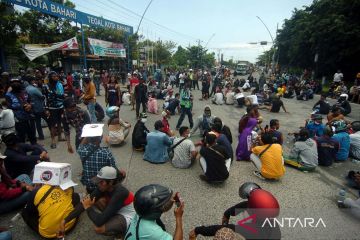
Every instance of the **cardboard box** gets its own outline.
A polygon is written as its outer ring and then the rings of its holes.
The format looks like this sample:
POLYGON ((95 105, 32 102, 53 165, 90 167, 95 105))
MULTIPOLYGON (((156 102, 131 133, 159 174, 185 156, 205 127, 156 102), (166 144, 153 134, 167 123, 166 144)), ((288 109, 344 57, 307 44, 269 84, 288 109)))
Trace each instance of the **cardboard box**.
POLYGON ((71 178, 72 176, 71 168, 71 164, 67 163, 44 162, 43 162, 36 165, 35 166, 33 178, 33 183, 37 183, 44 184, 59 186, 63 189, 66 189, 77 184, 74 183, 71 178))

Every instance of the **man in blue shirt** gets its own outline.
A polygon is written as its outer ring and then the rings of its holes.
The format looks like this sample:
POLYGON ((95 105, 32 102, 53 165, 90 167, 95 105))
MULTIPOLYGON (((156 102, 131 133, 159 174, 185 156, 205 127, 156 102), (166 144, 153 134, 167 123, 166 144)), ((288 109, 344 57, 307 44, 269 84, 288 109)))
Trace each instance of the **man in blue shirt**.
POLYGON ((348 133, 346 132, 347 128, 346 124, 343 120, 339 120, 332 123, 332 127, 333 125, 335 128, 335 132, 336 134, 331 138, 339 142, 340 146, 339 150, 336 155, 336 160, 339 161, 346 161, 349 155, 350 145, 350 137, 348 133))
POLYGON ((306 124, 306 128, 309 132, 310 134, 310 138, 319 137, 320 137, 324 134, 325 126, 322 122, 323 117, 322 116, 321 114, 316 114, 312 117, 312 121, 307 122, 306 124))
POLYGON ((164 126, 161 120, 157 120, 159 121, 156 121, 154 127, 155 127, 155 131, 148 134, 147 135, 147 144, 145 150, 144 156, 144 160, 148 161, 152 163, 164 163, 168 161, 169 159, 168 153, 168 149, 172 144, 172 139, 168 137, 168 135, 162 132, 161 131, 164 126))

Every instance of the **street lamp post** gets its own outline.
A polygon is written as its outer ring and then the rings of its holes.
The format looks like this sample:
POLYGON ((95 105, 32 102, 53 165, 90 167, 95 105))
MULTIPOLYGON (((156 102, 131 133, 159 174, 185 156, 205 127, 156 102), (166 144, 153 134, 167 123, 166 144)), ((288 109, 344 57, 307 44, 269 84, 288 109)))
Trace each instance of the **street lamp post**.
MULTIPOLYGON (((258 16, 256 16, 261 22, 264 25, 268 32, 271 38, 273 46, 274 47, 274 39, 269 29, 262 19, 258 16)), ((272 64, 271 62, 272 67, 272 71, 274 72, 275 62, 274 63, 275 59, 275 53, 276 49, 274 48, 274 52, 272 58, 272 64)))

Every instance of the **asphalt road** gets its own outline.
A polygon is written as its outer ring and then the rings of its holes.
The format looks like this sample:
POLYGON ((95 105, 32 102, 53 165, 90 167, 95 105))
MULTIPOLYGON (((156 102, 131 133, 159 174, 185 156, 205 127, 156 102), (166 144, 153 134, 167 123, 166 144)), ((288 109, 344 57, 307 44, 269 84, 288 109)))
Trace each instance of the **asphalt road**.
MULTIPOLYGON (((345 213, 340 212, 336 205, 336 196, 339 190, 345 184, 344 178, 348 170, 359 169, 360 165, 349 161, 326 168, 318 167, 316 171, 311 173, 305 173, 287 167, 285 176, 279 181, 275 182, 261 180, 253 175, 254 166, 248 162, 234 162, 231 167, 229 179, 222 185, 212 186, 200 180, 201 168, 197 162, 191 169, 174 169, 170 163, 159 165, 153 165, 142 160, 142 154, 131 149, 131 133, 124 146, 111 148, 119 167, 127 170, 127 178, 124 183, 130 190, 135 191, 146 184, 155 183, 166 185, 179 192, 185 201, 184 226, 185 240, 192 228, 199 225, 219 224, 224 210, 240 201, 238 194, 238 189, 241 184, 248 181, 256 182, 263 188, 273 193, 277 198, 281 206, 281 217, 312 217, 316 219, 323 218, 326 226, 311 227, 290 226, 282 228, 282 239, 353 239, 360 238, 358 233, 359 223, 345 213)), ((304 124, 304 120, 309 117, 313 105, 317 98, 305 102, 292 99, 283 99, 286 107, 290 113, 272 113, 260 111, 266 125, 273 117, 280 120, 280 129, 286 137, 289 132, 293 132, 304 124)), ((213 105, 208 101, 198 101, 201 92, 196 90, 192 92, 195 96, 193 112, 195 117, 201 115, 205 105, 211 104, 212 114, 219 117, 230 127, 234 140, 233 147, 235 150, 237 143, 237 129, 238 121, 246 109, 227 105, 219 106, 213 105)), ((50 149, 49 131, 45 130, 46 141, 42 142, 48 150, 53 162, 67 162, 72 164, 74 181, 79 182, 78 175, 81 171, 81 165, 78 154, 68 154, 65 142, 59 143, 57 149, 50 149)), ((66 236, 66 239, 113 239, 108 237, 98 235, 93 231, 93 227, 86 214, 83 214, 76 228, 66 236)), ((14 239, 42 239, 31 232, 20 218, 11 229, 14 239)), ((123 119, 135 125, 135 113, 130 106, 122 106, 120 114, 123 119)), ((162 218, 169 232, 173 232, 175 221, 172 211, 164 214, 162 218)), ((353 110, 349 117, 352 120, 360 120, 360 105, 352 105, 353 110)), ((160 115, 149 114, 147 125, 149 129, 153 130, 154 121, 161 119, 160 115)), ((1 216, 0 226, 8 226, 10 220, 17 212, 1 216)), ((170 126, 174 129, 180 115, 175 115, 170 120, 170 126)), ((291 137, 287 137, 285 141, 284 152, 291 146, 291 137)), ((348 195, 354 199, 358 192, 349 190, 348 195)), ((80 185, 76 187, 76 191, 83 192, 84 188, 80 185)), ((102 95, 98 100, 101 104, 105 103, 102 95)), ((189 125, 186 117, 182 125, 189 125)), ((158 101, 159 106, 162 107, 162 101, 158 101)), ((233 218, 233 222, 242 218, 233 218)), ((194 141, 199 137, 193 136, 194 141)), ((201 237, 197 239, 206 239, 201 237)))

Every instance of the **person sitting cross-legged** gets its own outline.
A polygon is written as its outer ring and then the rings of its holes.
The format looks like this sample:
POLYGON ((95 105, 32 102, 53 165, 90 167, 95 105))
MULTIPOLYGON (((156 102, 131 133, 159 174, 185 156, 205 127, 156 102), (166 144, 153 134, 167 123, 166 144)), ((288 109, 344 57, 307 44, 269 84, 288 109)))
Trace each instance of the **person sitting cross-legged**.
POLYGON ((174 156, 172 160, 172 165, 177 168, 189 168, 193 164, 195 157, 196 159, 197 152, 194 144, 190 139, 186 139, 189 137, 190 130, 189 127, 185 126, 181 126, 179 130, 180 137, 179 138, 175 138, 173 142, 174 147, 177 143, 178 144, 174 149, 174 156))
POLYGON ((82 212, 86 211, 89 218, 95 226, 94 227, 96 233, 123 238, 135 214, 135 211, 133 203, 134 199, 134 194, 122 185, 121 182, 124 178, 124 174, 122 174, 115 168, 110 166, 106 166, 101 169, 93 180, 97 187, 91 194, 82 199, 62 222, 60 226, 59 232, 63 232, 64 227, 69 222, 78 217, 82 212))
POLYGON ((216 143, 217 137, 215 134, 206 134, 205 140, 206 146, 202 147, 200 151, 200 164, 204 174, 200 175, 200 178, 210 183, 213 182, 223 182, 229 177, 229 173, 231 161, 231 159, 229 155, 226 151, 224 147, 219 145, 216 143))
POLYGON ((169 159, 168 153, 168 149, 172 144, 172 139, 166 134, 160 131, 162 130, 164 126, 161 120, 157 120, 159 121, 156 121, 154 127, 155 127, 155 131, 149 133, 146 138, 147 144, 145 148, 144 156, 143 159, 152 163, 164 163, 168 161, 169 159))
POLYGON ((311 171, 315 169, 318 164, 318 153, 316 143, 312 138, 311 140, 309 132, 307 129, 303 128, 304 129, 301 129, 299 134, 299 138, 295 143, 291 151, 289 156, 285 158, 285 163, 298 169, 302 171, 311 171))
POLYGON ((284 162, 282 155, 282 149, 281 145, 277 143, 273 143, 273 133, 266 132, 262 134, 260 140, 259 138, 260 145, 252 148, 252 154, 250 155, 250 159, 259 171, 255 171, 254 174, 259 177, 263 179, 278 179, 282 177, 285 173, 284 162))

